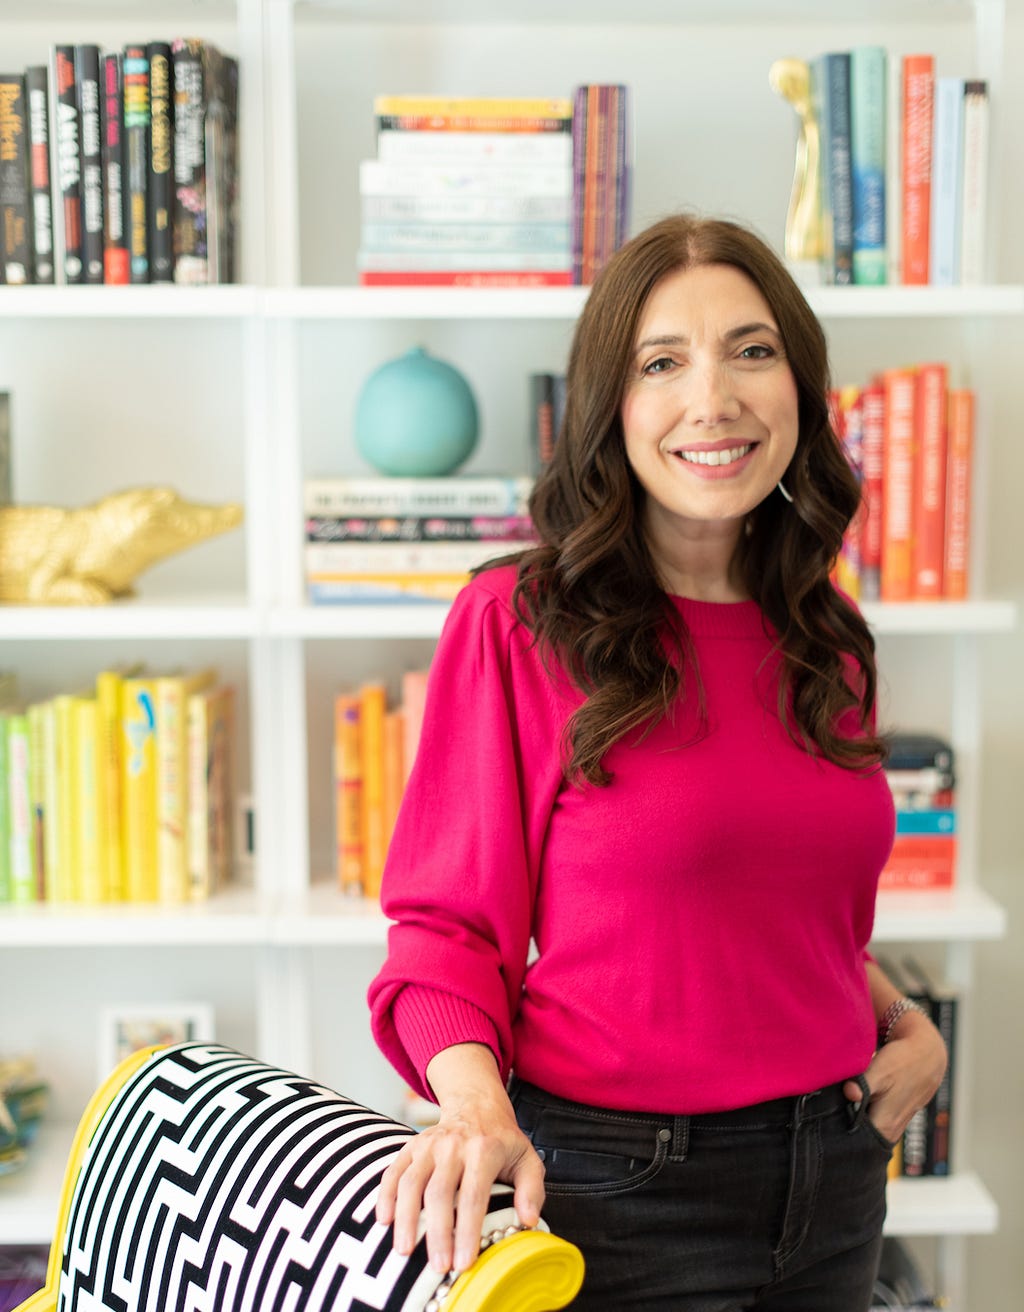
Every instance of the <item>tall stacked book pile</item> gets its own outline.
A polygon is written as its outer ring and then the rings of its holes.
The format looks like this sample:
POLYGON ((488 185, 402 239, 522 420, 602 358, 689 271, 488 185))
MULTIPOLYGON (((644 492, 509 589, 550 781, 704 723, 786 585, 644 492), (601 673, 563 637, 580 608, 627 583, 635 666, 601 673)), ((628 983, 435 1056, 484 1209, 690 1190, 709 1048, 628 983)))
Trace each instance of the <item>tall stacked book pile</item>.
POLYGON ((944 737, 926 733, 898 733, 893 736, 885 770, 896 808, 896 835, 892 851, 881 876, 880 887, 884 889, 932 889, 953 887, 956 879, 957 843, 957 818, 955 797, 954 748, 944 737))
POLYGON ((55 45, 49 61, 0 77, 0 272, 7 284, 223 283, 237 281, 238 209, 237 127, 238 61, 201 39, 140 42, 106 54, 91 43, 55 45))
POLYGON ((976 399, 971 389, 950 387, 948 366, 929 361, 916 366, 884 369, 864 386, 850 386, 834 391, 831 400, 833 425, 862 488, 862 508, 848 532, 837 567, 837 582, 856 599, 898 602, 913 600, 963 600, 969 592, 972 478, 976 399))
POLYGON ((986 278, 989 171, 989 88, 986 81, 938 74, 935 57, 928 53, 890 58, 884 47, 867 46, 848 51, 825 53, 810 61, 813 105, 820 135, 820 202, 826 245, 821 271, 825 282, 840 284, 958 285, 982 283, 986 278))
POLYGON ((571 283, 572 102, 565 99, 381 95, 374 101, 378 156, 360 164, 361 242, 357 259, 361 285, 539 286, 571 283))
POLYGON ((88 692, 64 693, 23 706, 12 688, 0 700, 0 903, 184 902, 206 899, 231 873, 234 823, 234 689, 210 669, 158 675, 133 667, 101 671, 88 692))
POLYGON ((469 579, 470 571, 490 559, 512 553, 533 542, 535 535, 527 504, 534 480, 527 476, 477 476, 405 478, 384 477, 312 479, 305 486, 305 567, 308 596, 312 604, 379 603, 410 603, 450 601, 469 579))
POLYGON ((573 283, 588 286, 603 266, 628 235, 630 215, 632 146, 628 87, 614 84, 587 84, 576 88, 574 95, 573 123, 573 283))

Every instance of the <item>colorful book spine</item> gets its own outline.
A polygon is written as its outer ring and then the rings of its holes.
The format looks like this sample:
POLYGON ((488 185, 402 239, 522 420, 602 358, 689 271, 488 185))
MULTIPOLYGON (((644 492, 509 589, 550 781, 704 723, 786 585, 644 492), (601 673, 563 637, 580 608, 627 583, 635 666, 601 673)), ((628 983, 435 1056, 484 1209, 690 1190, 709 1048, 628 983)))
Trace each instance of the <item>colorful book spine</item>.
POLYGON ((119 902, 125 897, 122 840, 123 749, 122 744, 122 695, 123 675, 115 669, 101 671, 96 677, 97 728, 99 743, 99 822, 102 838, 104 901, 119 902))
POLYGON ((947 439, 947 367, 941 364, 924 364, 918 367, 916 377, 915 422, 916 436, 913 462, 912 557, 912 593, 915 598, 933 600, 943 596, 943 572, 946 525, 947 439))
POLYGON ((564 274, 570 267, 565 251, 526 251, 501 249, 489 251, 427 250, 417 252, 409 250, 361 250, 357 254, 357 268, 362 273, 458 274, 465 276, 478 272, 531 274, 540 273, 564 274))
POLYGON ((8 712, 0 710, 0 905, 12 901, 11 865, 10 846, 10 786, 8 756, 8 725, 10 717, 8 712))
POLYGON ((7 284, 24 285, 32 281, 31 225, 32 217, 30 194, 28 130, 26 108, 25 80, 22 74, 0 75, 0 272, 7 284))
POLYGON ((883 455, 883 499, 881 578, 880 597, 885 602, 905 601, 912 598, 913 501, 916 379, 912 369, 893 369, 883 373, 885 401, 885 425, 883 455))
POLYGON ((70 285, 83 282, 82 206, 79 124, 75 83, 75 54, 73 45, 55 46, 53 61, 53 91, 52 100, 54 120, 53 138, 56 157, 55 211, 59 217, 56 231, 59 239, 57 268, 62 281, 70 285))
POLYGON ((149 283, 147 196, 149 170, 148 151, 150 108, 149 67, 145 44, 126 45, 123 55, 125 157, 126 163, 125 188, 126 222, 129 256, 129 277, 131 283, 149 283))
POLYGON ((861 394, 862 493, 864 509, 860 546, 860 600, 879 600, 881 595, 881 575, 883 524, 884 441, 885 427, 885 392, 883 383, 877 379, 871 381, 861 394))
POLYGON ((53 698, 54 715, 56 782, 56 814, 58 822, 57 846, 58 850, 56 878, 53 884, 54 899, 63 904, 78 901, 78 838, 77 793, 74 776, 75 748, 75 734, 74 695, 62 693, 53 698))
POLYGON ((886 211, 888 60, 886 49, 880 46, 862 46, 852 49, 850 59, 851 160, 853 214, 852 231, 853 280, 855 284, 878 285, 888 282, 886 211))
POLYGON ((824 178, 828 191, 828 210, 831 220, 831 265, 829 281, 838 285, 850 285, 853 281, 853 197, 850 79, 851 55, 845 52, 829 52, 821 57, 822 101, 826 108, 822 138, 822 159, 824 178))
POLYGON ((78 863, 76 878, 78 900, 89 905, 106 901, 107 885, 102 837, 103 800, 101 795, 102 779, 100 715, 95 697, 74 697, 73 705, 74 727, 74 782, 76 790, 76 814, 78 830, 78 863))
POLYGON ((101 117, 101 59, 98 45, 79 44, 74 47, 76 104, 78 113, 79 129, 82 230, 82 278, 85 283, 94 284, 102 283, 104 275, 104 207, 101 117))
POLYGON ((364 863, 361 738, 361 703, 358 694, 339 693, 334 700, 334 754, 335 870, 339 889, 348 896, 362 896, 364 889, 364 863))
POLYGON ((374 98, 373 111, 375 116, 435 116, 445 119, 453 117, 466 116, 488 120, 501 120, 510 118, 543 119, 551 118, 563 121, 572 117, 572 101, 567 98, 495 97, 454 97, 382 94, 374 98))
POLYGON ((27 67, 25 74, 29 147, 29 173, 32 213, 31 241, 33 265, 33 282, 37 284, 51 284, 55 281, 53 217, 50 162, 50 113, 49 74, 45 64, 27 67))
POLYGON ((453 601, 470 579, 467 573, 442 574, 422 572, 412 573, 368 574, 359 572, 349 575, 334 573, 327 579, 315 579, 307 581, 307 596, 311 605, 433 604, 453 601))
POLYGON ((360 753, 362 776, 362 826, 364 850, 363 885, 364 894, 371 899, 379 897, 387 846, 385 807, 384 797, 385 789, 384 728, 387 706, 386 688, 382 683, 372 682, 363 685, 359 691, 360 707, 360 753))
POLYGON ((238 241, 237 237, 238 183, 238 104, 239 64, 235 59, 207 45, 204 69, 206 190, 209 270, 207 281, 215 284, 237 281, 238 241))
POLYGON ((502 542, 527 542, 536 540, 536 531, 530 517, 525 515, 493 516, 425 516, 421 515, 357 517, 315 515, 307 517, 305 523, 305 538, 308 543, 350 542, 355 543, 412 542, 471 542, 483 540, 502 542))
POLYGON ((186 704, 188 789, 187 831, 188 894, 191 901, 204 901, 230 878, 233 855, 232 814, 234 803, 233 771, 234 735, 234 688, 229 683, 189 693, 186 704))
POLYGON ((902 281, 909 285, 929 284, 930 278, 929 266, 934 100, 934 56, 927 54, 904 56, 902 63, 902 133, 901 148, 902 170, 902 281))
POLYGON ((536 116, 513 114, 504 117, 479 115, 468 113, 450 114, 389 114, 376 116, 375 123, 378 132, 386 130, 452 132, 516 132, 520 133, 567 132, 571 129, 571 116, 536 116))
POLYGON ((177 39, 172 44, 172 66, 174 86, 174 188, 173 231, 174 281, 185 284, 205 284, 209 277, 205 132, 205 71, 206 55, 204 42, 197 39, 177 39))
POLYGON ((892 850, 880 875, 879 888, 885 890, 921 890, 951 888, 955 883, 958 838, 954 836, 906 834, 896 836, 892 850))
POLYGON ((988 84, 982 80, 969 80, 964 83, 962 192, 960 205, 962 218, 961 229, 959 282, 965 285, 977 285, 985 282, 987 274, 987 240, 989 172, 989 107, 988 84))
POLYGON ((34 903, 37 894, 34 849, 34 831, 30 787, 30 736, 27 716, 22 711, 9 715, 7 725, 7 761, 9 804, 9 848, 11 900, 17 904, 34 903))
POLYGON ((328 478, 307 480, 304 490, 304 510, 307 515, 373 516, 406 515, 429 516, 526 515, 534 480, 528 476, 436 478, 371 477, 364 478, 328 478))
POLYGON ((964 79, 954 77, 938 77, 935 84, 934 99, 933 156, 930 223, 929 280, 932 285, 951 286, 958 281, 960 269, 960 242, 962 219, 964 79))
POLYGON ((187 706, 189 696, 211 686, 216 678, 213 669, 190 675, 161 675, 154 678, 156 822, 157 832, 156 855, 158 896, 161 902, 172 904, 184 902, 189 897, 189 881, 187 839, 189 762, 187 706))
POLYGON ((572 285, 572 272, 568 269, 540 270, 496 270, 463 268, 456 270, 385 270, 361 269, 358 276, 359 286, 415 286, 495 288, 507 287, 530 288, 572 285))
POLYGON ((35 899, 42 904, 48 898, 45 847, 46 840, 45 813, 46 798, 44 748, 44 708, 42 703, 34 703, 26 709, 29 738, 29 798, 32 816, 35 899))
POLYGON ((142 676, 125 678, 122 687, 122 847, 126 900, 134 902, 154 902, 158 900, 157 857, 156 723, 154 679, 142 676))
POLYGON ((438 574, 467 573, 487 561, 517 549, 519 544, 483 540, 465 541, 386 542, 324 542, 306 545, 303 550, 307 578, 326 579, 336 573, 346 575, 362 573, 377 574, 412 573, 419 571, 438 574))
POLYGON ((103 146, 102 155, 104 188, 104 283, 120 285, 129 283, 130 274, 126 224, 124 183, 125 177, 124 95, 123 54, 111 53, 104 56, 102 69, 104 110, 103 119, 103 146))
POLYGON ((64 855, 62 836, 61 801, 61 786, 59 768, 58 727, 56 700, 52 698, 40 703, 42 773, 43 777, 43 867, 45 895, 47 902, 54 903, 60 900, 66 877, 61 866, 64 855))
POLYGON ((172 54, 170 43, 155 40, 146 46, 146 56, 149 67, 150 107, 147 147, 147 245, 149 264, 149 282, 174 282, 173 235, 174 175, 173 168, 174 127, 173 110, 172 54))
POLYGON ((975 396, 970 389, 952 389, 949 394, 945 548, 944 567, 944 593, 948 600, 964 600, 969 592, 972 480, 972 471, 975 425, 975 396))

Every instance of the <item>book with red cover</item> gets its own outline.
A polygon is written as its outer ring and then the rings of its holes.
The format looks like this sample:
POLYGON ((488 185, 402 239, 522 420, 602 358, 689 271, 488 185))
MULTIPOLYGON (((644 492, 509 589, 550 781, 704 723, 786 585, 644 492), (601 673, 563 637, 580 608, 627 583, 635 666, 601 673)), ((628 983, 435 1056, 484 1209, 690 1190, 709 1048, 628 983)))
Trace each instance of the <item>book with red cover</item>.
POLYGON ((929 284, 930 221, 935 69, 933 54, 905 55, 902 64, 902 117, 901 121, 902 195, 902 277, 905 284, 929 284))
POLYGON ((952 888, 955 882, 958 839, 953 835, 933 835, 901 834, 896 836, 892 851, 881 873, 878 888, 883 890, 952 888))
POLYGON ((968 389, 952 389, 949 394, 944 581, 944 592, 947 599, 962 600, 968 595, 972 481, 971 473, 974 441, 974 393, 968 389))
POLYGON ((915 407, 916 440, 913 467, 913 498, 912 589, 914 597, 920 599, 937 599, 943 596, 943 570, 947 468, 947 399, 948 371, 944 364, 928 363, 918 367, 915 407))
POLYGON ((864 507, 860 541, 860 600, 879 600, 881 591, 885 406, 885 391, 881 380, 876 378, 860 392, 861 430, 862 492, 864 507))
POLYGON ((883 456, 881 599, 887 602, 910 600, 912 596, 913 486, 916 383, 915 371, 909 369, 890 369, 883 374, 885 401, 885 422, 883 456))

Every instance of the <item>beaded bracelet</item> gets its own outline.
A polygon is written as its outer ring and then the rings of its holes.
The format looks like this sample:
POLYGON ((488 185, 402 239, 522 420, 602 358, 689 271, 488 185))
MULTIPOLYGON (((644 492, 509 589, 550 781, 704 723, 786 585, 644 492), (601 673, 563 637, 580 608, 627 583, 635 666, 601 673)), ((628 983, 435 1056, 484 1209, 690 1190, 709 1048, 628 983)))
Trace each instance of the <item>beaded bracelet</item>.
MULTIPOLYGON (((453 1270, 447 1273, 440 1283, 433 1296, 425 1305, 424 1312, 440 1312, 451 1293, 452 1287, 461 1273, 453 1270)), ((495 1230, 481 1237, 480 1248, 481 1253, 501 1240, 530 1227, 520 1225, 511 1225, 495 1230)))
POLYGON ((926 1009, 918 1003, 907 997, 899 997, 888 1006, 878 1022, 877 1039, 877 1047, 882 1047, 890 1040, 893 1028, 906 1013, 915 1012, 925 1016, 929 1015, 926 1009))

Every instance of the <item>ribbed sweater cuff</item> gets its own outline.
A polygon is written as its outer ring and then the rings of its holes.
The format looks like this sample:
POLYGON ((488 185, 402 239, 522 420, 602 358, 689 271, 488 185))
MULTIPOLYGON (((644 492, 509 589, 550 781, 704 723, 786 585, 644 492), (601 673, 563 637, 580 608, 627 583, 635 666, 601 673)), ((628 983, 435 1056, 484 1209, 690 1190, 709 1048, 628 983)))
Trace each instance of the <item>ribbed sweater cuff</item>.
POLYGON ((417 985, 406 985, 398 994, 392 1006, 392 1016, 395 1030, 408 1058, 419 1074, 425 1089, 429 1089, 425 1074, 426 1066, 438 1052, 455 1044, 467 1042, 479 1042, 490 1048, 500 1064, 499 1045, 496 1027, 489 1017, 472 1003, 443 991, 417 985))

